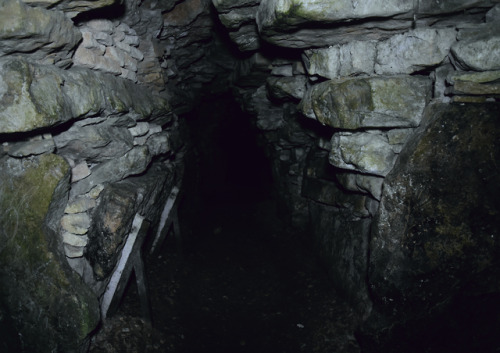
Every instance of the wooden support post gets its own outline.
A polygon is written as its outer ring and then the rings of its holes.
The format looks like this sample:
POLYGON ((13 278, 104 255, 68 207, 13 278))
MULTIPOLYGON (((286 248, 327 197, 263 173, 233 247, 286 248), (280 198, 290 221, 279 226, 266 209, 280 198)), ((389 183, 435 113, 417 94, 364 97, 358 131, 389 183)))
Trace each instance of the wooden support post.
POLYGON ((173 226, 174 235, 175 235, 178 245, 180 245, 181 238, 180 235, 180 228, 178 222, 177 205, 178 207, 179 194, 180 190, 178 186, 174 186, 172 189, 163 209, 158 228, 157 233, 151 247, 150 254, 157 253, 160 249, 163 242, 171 226, 173 226))
POLYGON ((136 213, 132 226, 131 231, 128 236, 125 244, 122 249, 120 258, 117 266, 107 286, 101 302, 101 312, 103 320, 114 314, 117 310, 125 289, 133 271, 135 274, 138 291, 140 297, 142 313, 145 320, 151 323, 151 317, 148 293, 144 270, 144 266, 141 254, 141 248, 149 226, 149 222, 145 221, 143 217, 136 213))

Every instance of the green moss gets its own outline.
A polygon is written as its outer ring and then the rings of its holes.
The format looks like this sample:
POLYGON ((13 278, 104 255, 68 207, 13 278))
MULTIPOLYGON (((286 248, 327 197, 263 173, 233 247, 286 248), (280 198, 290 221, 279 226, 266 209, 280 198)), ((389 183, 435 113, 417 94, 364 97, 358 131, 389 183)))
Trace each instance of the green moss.
POLYGON ((50 351, 65 342, 68 347, 76 347, 95 325, 98 319, 96 310, 97 304, 91 300, 90 290, 83 288, 80 281, 75 281, 74 274, 61 261, 65 261, 57 251, 58 242, 57 235, 45 226, 45 219, 50 210, 51 202, 59 183, 67 179, 69 167, 62 157, 50 154, 23 160, 12 159, 4 160, 0 170, 0 206, 6 211, 0 217, 0 226, 2 230, 0 237, 0 298, 9 309, 16 327, 20 332, 27 347, 37 347, 42 351, 50 351))

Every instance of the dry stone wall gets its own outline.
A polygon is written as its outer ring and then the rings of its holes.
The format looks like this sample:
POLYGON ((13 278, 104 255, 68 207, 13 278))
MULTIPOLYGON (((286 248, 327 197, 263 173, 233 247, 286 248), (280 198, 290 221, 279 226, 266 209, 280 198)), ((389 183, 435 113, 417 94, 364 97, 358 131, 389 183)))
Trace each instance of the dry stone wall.
POLYGON ((156 227, 167 196, 182 174, 181 150, 185 142, 180 134, 180 125, 166 94, 160 58, 153 44, 163 23, 152 20, 161 16, 160 12, 150 11, 150 22, 141 21, 142 12, 138 10, 120 18, 93 18, 88 11, 111 5, 109 1, 77 2, 47 2, 2 0, 0 4, 0 196, 1 214, 0 223, 0 327, 8 327, 15 334, 0 346, 2 351, 63 352, 86 351, 90 336, 100 321, 100 301, 137 212, 156 227))
MULTIPOLYGON (((498 231, 486 212, 474 213, 478 206, 458 206, 467 198, 459 191, 465 188, 477 196, 490 189, 489 181, 482 184, 462 175, 471 165, 497 163, 499 156, 494 143, 487 142, 491 134, 498 136, 499 99, 498 66, 500 59, 498 40, 500 3, 496 1, 342 1, 264 0, 260 2, 213 0, 220 19, 239 49, 254 54, 238 64, 233 80, 233 91, 247 111, 253 114, 274 166, 274 175, 283 206, 290 212, 292 224, 303 229, 307 223, 322 258, 327 264, 333 280, 366 320, 360 332, 367 351, 391 351, 391 343, 409 327, 425 332, 426 314, 441 310, 442 302, 452 302, 457 294, 469 296, 465 288, 471 280, 488 282, 489 274, 499 272, 497 253, 499 248, 498 231), (480 222, 476 217, 482 217, 490 238, 487 242, 479 230, 473 236, 469 227, 480 222), (459 141, 467 140, 475 156, 466 158, 459 141), (476 256, 484 260, 481 275, 469 260, 476 256), (438 179, 455 185, 455 191, 447 190, 438 179), (452 116, 469 123, 468 129, 456 120, 452 116), (479 250, 485 240, 492 248, 479 250), (484 133, 477 133, 483 125, 489 126, 484 133), (489 125, 493 115, 498 123, 489 125), (258 30, 241 30, 255 26, 258 30), (244 43, 260 43, 248 47, 244 43)), ((497 188, 486 201, 498 213, 497 188)), ((491 171, 489 180, 498 180, 498 172, 491 171)), ((494 284, 485 291, 499 291, 494 284)), ((403 338, 412 343, 411 333, 403 338)))

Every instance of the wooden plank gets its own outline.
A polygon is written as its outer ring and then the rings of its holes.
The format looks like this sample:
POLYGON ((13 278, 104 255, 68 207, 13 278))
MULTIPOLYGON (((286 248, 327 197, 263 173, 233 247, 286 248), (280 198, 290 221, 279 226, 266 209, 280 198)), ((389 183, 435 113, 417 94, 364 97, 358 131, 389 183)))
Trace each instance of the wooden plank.
POLYGON ((178 222, 177 209, 179 197, 180 189, 178 186, 174 186, 172 189, 163 209, 158 228, 157 233, 151 247, 150 254, 155 254, 153 253, 158 252, 171 226, 173 225, 173 229, 177 240, 180 242, 180 228, 178 222))
POLYGON ((141 253, 142 244, 147 233, 149 222, 145 221, 143 217, 137 213, 133 221, 132 227, 125 244, 122 249, 120 258, 117 266, 107 286, 101 302, 101 312, 103 320, 115 313, 122 297, 125 289, 133 271, 134 271, 136 276, 139 294, 142 302, 148 303, 143 309, 143 314, 148 321, 152 315, 150 315, 147 290, 144 273, 144 268, 141 253))

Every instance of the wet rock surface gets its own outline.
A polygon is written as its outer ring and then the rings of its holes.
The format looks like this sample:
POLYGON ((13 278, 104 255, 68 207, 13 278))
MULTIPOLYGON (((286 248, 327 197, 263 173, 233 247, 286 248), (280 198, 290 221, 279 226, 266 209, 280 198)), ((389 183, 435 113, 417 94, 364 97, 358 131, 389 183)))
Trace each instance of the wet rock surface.
POLYGON ((182 253, 177 252, 173 238, 166 239, 160 258, 149 258, 147 266, 153 316, 153 329, 140 319, 140 307, 134 283, 130 286, 118 314, 107 323, 91 345, 91 353, 130 352, 318 352, 360 352, 353 333, 359 318, 336 293, 324 269, 311 255, 301 236, 285 225, 276 217, 274 200, 269 199, 247 202, 248 198, 240 198, 241 193, 234 193, 231 199, 207 212, 202 218, 191 238, 185 238, 182 253))

